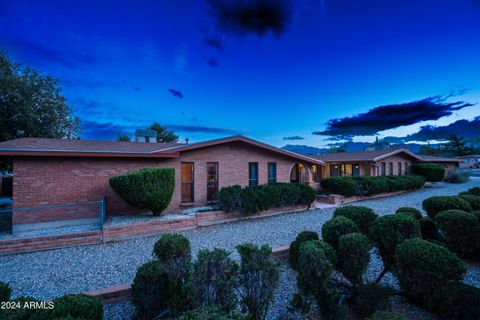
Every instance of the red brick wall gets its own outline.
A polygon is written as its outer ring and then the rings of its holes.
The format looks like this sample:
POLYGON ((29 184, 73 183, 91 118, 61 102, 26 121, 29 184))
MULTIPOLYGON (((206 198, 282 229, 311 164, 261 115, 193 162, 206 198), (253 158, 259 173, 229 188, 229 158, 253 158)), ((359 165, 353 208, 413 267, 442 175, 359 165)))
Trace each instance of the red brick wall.
POLYGON ((408 164, 408 174, 410 174, 411 173, 412 157, 402 154, 398 154, 381 160, 376 162, 374 166, 378 166, 378 175, 381 175, 381 164, 383 161, 386 165, 386 175, 390 175, 389 163, 392 162, 393 164, 393 175, 397 175, 399 174, 398 169, 398 162, 402 162, 402 170, 401 174, 403 175, 405 170, 404 163, 407 162, 408 164))
MULTIPOLYGON (((142 211, 129 205, 119 198, 109 185, 109 177, 148 167, 168 167, 175 168, 176 180, 175 190, 170 205, 165 212, 172 212, 180 209, 181 200, 180 167, 181 162, 194 162, 194 174, 195 206, 201 206, 206 204, 206 162, 219 162, 219 188, 235 184, 239 184, 244 186, 248 184, 248 162, 259 162, 259 184, 267 184, 267 162, 277 162, 277 182, 290 182, 290 169, 298 161, 294 159, 239 142, 235 142, 216 146, 183 152, 179 158, 172 159, 106 158, 66 158, 18 157, 14 159, 14 199, 13 204, 16 208, 36 206, 97 201, 106 195, 108 214, 126 214, 142 211)), ((34 222, 91 217, 98 213, 97 208, 77 210, 72 209, 66 210, 42 210, 42 212, 15 212, 14 217, 14 224, 30 223, 34 222)))

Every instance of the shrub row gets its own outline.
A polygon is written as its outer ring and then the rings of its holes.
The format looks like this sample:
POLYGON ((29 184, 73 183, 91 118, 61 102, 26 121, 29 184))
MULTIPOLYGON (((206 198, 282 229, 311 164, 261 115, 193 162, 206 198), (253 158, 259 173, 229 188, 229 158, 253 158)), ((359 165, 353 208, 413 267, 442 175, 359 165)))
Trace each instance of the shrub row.
POLYGON ((432 182, 436 182, 443 181, 443 180, 445 176, 445 169, 441 164, 435 163, 414 163, 412 166, 413 173, 419 175, 423 176, 427 179, 425 180, 432 182))
POLYGON ((244 214, 250 214, 276 207, 299 205, 309 205, 316 199, 316 193, 314 189, 304 184, 286 183, 276 183, 274 184, 262 185, 255 187, 241 187, 237 185, 222 188, 219 193, 219 201, 224 211, 229 212, 235 211, 244 214))
POLYGON ((382 193, 420 189, 425 183, 425 178, 417 175, 407 175, 403 176, 382 176, 370 177, 366 176, 354 177, 332 177, 321 180, 321 187, 331 193, 338 194, 348 197, 359 195, 373 195, 382 193))

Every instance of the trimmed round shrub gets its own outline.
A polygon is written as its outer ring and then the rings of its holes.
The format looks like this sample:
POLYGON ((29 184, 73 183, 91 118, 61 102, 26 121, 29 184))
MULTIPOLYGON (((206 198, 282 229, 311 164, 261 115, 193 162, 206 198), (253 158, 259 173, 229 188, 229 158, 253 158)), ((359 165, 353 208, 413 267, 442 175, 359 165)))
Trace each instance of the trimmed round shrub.
POLYGON ((389 288, 381 286, 371 283, 367 283, 358 286, 354 288, 350 296, 347 300, 347 303, 357 315, 361 318, 367 317, 373 314, 377 310, 384 310, 388 307, 389 297, 393 294, 393 290, 389 288))
POLYGON ((240 273, 240 281, 242 285, 241 301, 248 311, 249 315, 252 319, 265 319, 269 308, 274 299, 274 294, 279 282, 280 271, 278 262, 273 257, 271 248, 266 245, 259 247, 250 243, 240 245, 236 246, 241 258, 240 273))
POLYGON ((136 319, 152 319, 170 306, 172 302, 170 293, 172 285, 170 279, 169 273, 165 268, 160 261, 151 261, 142 265, 138 270, 131 286, 132 302, 136 309, 136 319))
POLYGON ((3 301, 9 301, 11 296, 12 290, 8 283, 0 282, 0 302, 3 301))
POLYGON ((290 245, 289 250, 289 254, 288 258, 289 264, 293 270, 296 270, 297 262, 298 262, 299 250, 302 243, 306 241, 315 240, 319 240, 319 237, 317 233, 313 231, 303 231, 298 234, 296 238, 290 245))
POLYGON ((153 249, 153 253, 165 267, 167 271, 180 277, 184 277, 188 275, 191 261, 191 249, 189 240, 184 236, 180 234, 163 234, 155 244, 153 249))
POLYGON ((334 213, 334 218, 339 216, 343 216, 351 220, 356 223, 362 233, 367 234, 372 223, 378 216, 373 210, 367 207, 361 206, 344 206, 336 209, 334 213))
POLYGON ((374 314, 367 318, 365 319, 368 320, 407 320, 403 315, 396 313, 384 311, 376 311, 374 314))
POLYGON ((170 202, 173 194, 175 183, 175 170, 171 168, 148 168, 118 176, 114 176, 109 179, 110 185, 121 198, 130 204, 138 208, 151 210, 154 215, 160 215, 166 209, 170 202))
POLYGON ((473 195, 480 196, 480 187, 474 187, 467 190, 467 191, 459 193, 462 195, 465 194, 469 194, 473 195))
POLYGON ((480 254, 480 223, 477 217, 473 214, 458 210, 446 210, 448 211, 443 211, 438 214, 435 219, 439 228, 443 233, 446 239, 448 247, 462 257, 475 257, 480 254))
POLYGON ((420 229, 421 231, 421 235, 424 240, 439 240, 438 230, 435 222, 429 217, 423 217, 423 218, 419 220, 420 229))
POLYGON ((423 176, 425 177, 427 181, 434 182, 438 182, 443 180, 445 176, 445 169, 442 164, 430 163, 414 163, 412 166, 413 173, 419 175, 423 176))
POLYGON ((220 306, 224 312, 228 312, 235 308, 237 302, 236 289, 238 286, 238 264, 232 259, 227 251, 216 248, 212 250, 198 250, 197 259, 193 265, 193 269, 191 285, 191 291, 193 302, 196 307, 215 305, 220 306))
POLYGON ((470 194, 467 194, 463 195, 459 195, 459 197, 469 203, 473 211, 474 210, 480 210, 480 196, 478 196, 470 194))
POLYGON ((350 197, 358 194, 357 184, 351 179, 345 179, 345 177, 330 177, 321 180, 321 188, 333 194, 337 194, 342 195, 346 197, 350 197))
POLYGON ((420 210, 417 209, 412 207, 401 207, 396 210, 396 213, 405 212, 411 213, 411 216, 418 220, 419 220, 423 217, 420 211, 420 210))
POLYGON ((421 236, 419 224, 417 220, 409 216, 399 215, 385 215, 387 216, 382 216, 376 219, 372 225, 370 232, 370 237, 378 249, 384 264, 387 269, 391 270, 394 265, 395 259, 395 250, 396 246, 405 240, 421 236))
POLYGON ((337 270, 341 272, 347 279, 355 285, 357 285, 361 283, 365 272, 368 266, 370 259, 370 255, 369 253, 371 246, 369 238, 361 233, 348 233, 350 234, 343 235, 339 237, 338 248, 337 250, 338 258, 337 270))
POLYGON ((396 252, 396 274, 403 292, 412 300, 430 310, 433 310, 435 293, 440 292, 445 286, 449 282, 462 280, 466 271, 464 264, 456 255, 445 248, 421 239, 409 239, 398 245, 396 252))
POLYGON ((83 294, 69 294, 53 300, 55 308, 51 310, 52 318, 59 317, 67 317, 69 316, 75 318, 89 320, 103 320, 103 304, 98 298, 90 296, 83 294))
POLYGON ((457 196, 435 196, 425 199, 422 203, 422 207, 433 220, 437 214, 442 211, 459 209, 458 210, 468 211, 466 212, 472 211, 470 204, 465 200, 457 196))
POLYGON ((237 318, 229 316, 228 313, 224 312, 221 308, 213 306, 205 306, 207 307, 202 307, 183 313, 179 319, 180 320, 233 320, 237 318))
POLYGON ((434 311, 440 319, 445 320, 455 319, 464 320, 476 320, 480 319, 480 289, 461 282, 454 282, 448 284, 443 291, 436 295, 434 306, 435 307, 434 311))
POLYGON ((351 233, 359 232, 358 226, 351 220, 343 216, 338 216, 324 223, 322 227, 322 239, 336 249, 338 246, 338 241, 339 237, 346 234, 351 233))
POLYGON ((326 283, 333 271, 333 266, 325 255, 325 251, 313 241, 306 241, 300 247, 300 252, 298 264, 297 282, 297 286, 304 295, 312 296, 318 300, 318 297, 323 295, 326 290, 326 283))

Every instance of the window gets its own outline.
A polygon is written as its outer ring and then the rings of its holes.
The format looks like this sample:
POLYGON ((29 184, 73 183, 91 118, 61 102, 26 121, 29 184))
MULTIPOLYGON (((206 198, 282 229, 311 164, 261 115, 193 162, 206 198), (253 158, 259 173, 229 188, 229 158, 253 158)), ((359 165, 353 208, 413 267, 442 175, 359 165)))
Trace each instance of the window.
POLYGON ((379 176, 380 174, 379 166, 374 167, 376 168, 376 176, 379 176))
POLYGON ((269 162, 268 165, 268 184, 276 183, 277 178, 276 169, 276 163, 274 162, 269 162))
POLYGON ((398 175, 402 175, 402 163, 400 162, 398 162, 398 175))
POLYGON ((312 169, 313 181, 316 182, 320 182, 321 179, 320 174, 320 167, 316 165, 312 165, 312 169))
POLYGON ((249 187, 258 186, 258 163, 256 162, 250 162, 249 165, 249 187))
POLYGON ((181 203, 189 203, 194 202, 194 164, 190 162, 181 163, 181 203))
POLYGON ((360 176, 360 168, 359 164, 352 164, 352 176, 360 176))
POLYGON ((386 164, 387 163, 383 162, 381 164, 381 174, 382 176, 386 175, 386 164))
POLYGON ((389 175, 393 175, 393 162, 389 162, 389 175))
POLYGON ((407 175, 409 174, 409 171, 408 164, 409 166, 408 162, 405 162, 404 165, 404 171, 405 169, 404 174, 407 175))
POLYGON ((331 165, 330 166, 330 174, 332 177, 339 176, 340 174, 339 169, 339 165, 335 164, 331 165))
POLYGON ((342 164, 341 167, 341 176, 352 176, 352 165, 350 164, 342 164))
POLYGON ((219 187, 218 182, 218 163, 216 162, 207 162, 207 201, 217 201, 218 199, 218 191, 219 187))

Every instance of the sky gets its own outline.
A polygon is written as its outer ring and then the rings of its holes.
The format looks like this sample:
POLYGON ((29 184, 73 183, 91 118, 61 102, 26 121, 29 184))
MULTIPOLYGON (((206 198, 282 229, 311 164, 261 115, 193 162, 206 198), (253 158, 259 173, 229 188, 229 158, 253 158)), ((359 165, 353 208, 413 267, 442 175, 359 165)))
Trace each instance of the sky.
POLYGON ((320 146, 337 140, 374 141, 375 137, 392 137, 426 141, 425 130, 450 130, 456 121, 467 121, 454 127, 472 131, 480 125, 480 75, 480 1, 476 0, 393 0, 387 1, 359 0, 216 0, 134 1, 110 0, 56 1, 0 0, 0 46, 13 60, 58 78, 68 103, 82 122, 82 139, 114 139, 120 132, 132 136, 135 128, 144 128, 156 120, 192 142, 236 134, 241 134, 279 146, 291 143, 320 146))

